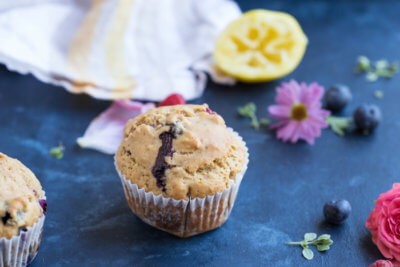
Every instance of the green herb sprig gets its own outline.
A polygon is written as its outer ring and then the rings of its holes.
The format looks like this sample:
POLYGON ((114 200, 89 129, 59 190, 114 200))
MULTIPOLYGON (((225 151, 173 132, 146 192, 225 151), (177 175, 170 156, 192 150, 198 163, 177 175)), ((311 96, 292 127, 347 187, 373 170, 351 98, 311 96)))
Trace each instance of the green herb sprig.
POLYGON ((271 123, 270 122, 268 119, 264 118, 259 121, 256 115, 256 111, 257 109, 255 103, 251 102, 250 102, 245 105, 241 107, 238 108, 238 114, 241 116, 250 118, 251 120, 250 126, 254 128, 255 130, 259 130, 261 124, 263 126, 267 126, 271 123))
POLYGON ((328 116, 327 118, 326 116, 326 121, 329 125, 332 131, 340 136, 342 136, 345 134, 345 130, 351 126, 352 124, 352 119, 350 118, 342 117, 328 116))
POLYGON ((379 77, 388 78, 389 78, 393 77, 396 72, 397 74, 398 68, 398 63, 399 62, 395 61, 390 64, 389 63, 386 59, 382 59, 375 62, 371 62, 370 59, 365 56, 359 56, 357 60, 357 64, 355 70, 356 73, 366 73, 366 80, 369 82, 373 82, 379 79, 379 77))
POLYGON ((312 260, 314 256, 314 255, 313 251, 309 248, 309 245, 314 245, 316 246, 318 251, 321 252, 326 251, 330 249, 330 247, 333 243, 329 234, 325 234, 321 235, 317 238, 317 234, 315 233, 307 233, 304 235, 304 239, 303 241, 295 242, 288 242, 285 244, 292 245, 298 245, 302 247, 302 254, 304 258, 308 260, 312 260))
POLYGON ((61 144, 60 143, 57 147, 53 147, 50 151, 49 154, 57 159, 62 159, 64 155, 65 147, 61 144))

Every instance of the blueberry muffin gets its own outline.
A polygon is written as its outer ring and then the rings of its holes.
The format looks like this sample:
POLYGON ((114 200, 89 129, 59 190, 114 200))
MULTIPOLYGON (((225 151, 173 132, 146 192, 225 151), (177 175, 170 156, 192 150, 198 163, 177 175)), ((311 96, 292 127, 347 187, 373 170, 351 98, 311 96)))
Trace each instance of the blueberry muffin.
POLYGON ((40 243, 41 235, 46 209, 46 202, 44 197, 44 193, 38 180, 32 172, 18 160, 11 158, 0 152, 0 248, 1 262, 5 266, 23 266, 29 264, 35 256, 40 243))
POLYGON ((241 138, 232 129, 227 128, 222 117, 210 110, 207 105, 177 105, 153 109, 148 112, 128 121, 124 130, 124 137, 116 155, 116 168, 120 175, 128 202, 133 212, 146 222, 161 229, 183 237, 192 235, 213 229, 223 224, 228 217, 236 197, 237 190, 247 166, 248 159, 247 148, 241 138))

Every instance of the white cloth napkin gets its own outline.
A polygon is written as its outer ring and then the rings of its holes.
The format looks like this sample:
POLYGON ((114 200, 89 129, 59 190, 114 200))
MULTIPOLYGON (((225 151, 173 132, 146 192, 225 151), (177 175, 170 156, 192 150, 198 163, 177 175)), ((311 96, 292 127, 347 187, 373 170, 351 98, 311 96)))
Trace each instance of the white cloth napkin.
POLYGON ((133 99, 159 101, 172 93, 181 93, 187 100, 199 97, 204 90, 206 79, 205 70, 218 82, 232 84, 234 80, 219 72, 212 65, 212 56, 215 40, 219 34, 230 22, 242 13, 236 4, 229 0, 49 0, 14 0, 12 1, 0 1, 0 61, 10 69, 22 73, 31 73, 41 81, 63 86, 69 91, 75 93, 86 93, 98 99, 133 99))

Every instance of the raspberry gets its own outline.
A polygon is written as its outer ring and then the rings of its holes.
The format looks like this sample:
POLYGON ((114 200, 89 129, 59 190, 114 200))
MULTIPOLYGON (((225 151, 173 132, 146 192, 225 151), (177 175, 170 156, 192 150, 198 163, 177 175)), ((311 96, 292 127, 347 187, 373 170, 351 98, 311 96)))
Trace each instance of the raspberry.
POLYGON ((186 102, 182 95, 178 94, 172 94, 168 96, 168 97, 158 104, 159 108, 161 106, 168 106, 177 105, 186 104, 186 102))
POLYGON ((370 265, 370 267, 392 267, 394 266, 392 262, 388 260, 379 260, 370 265))
POLYGON ((206 107, 206 112, 212 115, 216 114, 216 113, 212 111, 209 107, 206 107))

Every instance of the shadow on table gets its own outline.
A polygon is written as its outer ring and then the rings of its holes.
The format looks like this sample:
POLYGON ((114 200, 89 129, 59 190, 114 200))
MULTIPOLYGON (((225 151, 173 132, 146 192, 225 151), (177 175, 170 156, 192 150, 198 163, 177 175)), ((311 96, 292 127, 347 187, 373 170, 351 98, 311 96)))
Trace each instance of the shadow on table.
POLYGON ((365 233, 360 239, 360 246, 363 252, 364 257, 372 264, 374 262, 379 259, 383 259, 384 258, 379 251, 377 247, 372 241, 370 233, 365 233))
POLYGON ((88 242, 95 244, 97 246, 104 243, 112 244, 118 246, 151 240, 167 241, 180 240, 180 238, 174 236, 150 226, 143 222, 135 215, 130 210, 124 198, 118 196, 118 202, 110 205, 101 211, 101 214, 97 214, 95 218, 90 222, 91 226, 82 228, 81 233, 83 237, 88 242))

